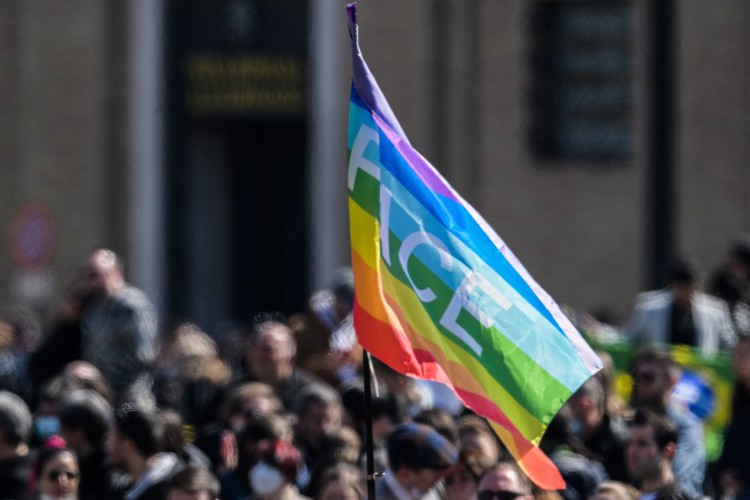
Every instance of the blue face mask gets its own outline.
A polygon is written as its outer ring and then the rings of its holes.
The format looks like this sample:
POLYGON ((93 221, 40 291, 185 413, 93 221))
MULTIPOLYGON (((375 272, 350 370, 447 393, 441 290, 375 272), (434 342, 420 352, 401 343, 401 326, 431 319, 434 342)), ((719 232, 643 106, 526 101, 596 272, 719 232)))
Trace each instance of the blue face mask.
POLYGON ((34 432, 41 442, 52 436, 59 433, 60 429, 60 423, 57 416, 38 416, 34 422, 34 432))

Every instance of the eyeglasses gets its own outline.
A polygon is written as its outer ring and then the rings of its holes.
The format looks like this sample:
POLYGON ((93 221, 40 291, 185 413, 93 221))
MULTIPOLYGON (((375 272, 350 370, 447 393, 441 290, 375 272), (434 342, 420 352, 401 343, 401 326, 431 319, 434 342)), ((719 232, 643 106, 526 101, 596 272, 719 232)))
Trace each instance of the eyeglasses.
POLYGON ((499 490, 483 490, 478 493, 478 500, 514 500, 519 497, 525 496, 524 494, 511 491, 499 490))
POLYGON ((59 480, 61 476, 65 476, 69 481, 73 481, 79 477, 79 472, 53 470, 48 473, 47 478, 51 481, 55 482, 59 480))

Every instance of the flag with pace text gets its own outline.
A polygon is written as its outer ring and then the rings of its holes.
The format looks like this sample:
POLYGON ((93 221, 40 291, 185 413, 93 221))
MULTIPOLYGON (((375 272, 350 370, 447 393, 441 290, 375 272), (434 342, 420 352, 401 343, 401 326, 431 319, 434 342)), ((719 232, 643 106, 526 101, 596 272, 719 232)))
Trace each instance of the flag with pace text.
POLYGON ((537 446, 548 423, 577 388, 602 366, 598 358, 553 301, 534 280, 489 225, 410 144, 366 64, 359 49, 356 4, 347 7, 352 45, 353 74, 348 133, 348 182, 352 263, 355 281, 355 329, 363 347, 399 373, 441 382, 453 388, 465 405, 486 418, 529 477, 541 487, 554 490, 565 486, 556 468, 537 446))

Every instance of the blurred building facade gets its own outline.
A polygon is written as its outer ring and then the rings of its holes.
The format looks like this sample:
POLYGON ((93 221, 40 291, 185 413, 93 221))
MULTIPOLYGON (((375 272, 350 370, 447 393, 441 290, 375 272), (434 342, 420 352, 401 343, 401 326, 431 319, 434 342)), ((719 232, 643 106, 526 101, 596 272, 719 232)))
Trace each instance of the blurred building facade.
MULTIPOLYGON (((47 313, 69 285, 83 256, 95 246, 111 246, 124 256, 130 281, 152 294, 164 314, 193 318, 210 330, 225 320, 246 321, 260 310, 294 311, 312 288, 325 285, 337 266, 348 263, 345 136, 350 70, 344 1, 332 0, 75 0, 13 0, 0 3, 0 127, 0 223, 5 241, 0 250, 0 304, 25 304, 47 313)), ((750 4, 744 0, 671 2, 584 0, 386 0, 359 3, 362 52, 412 142, 491 224, 539 282, 557 301, 588 312, 606 310, 623 320, 635 293, 656 283, 655 253, 688 254, 708 273, 722 261, 733 238, 750 230, 750 57, 750 4)))

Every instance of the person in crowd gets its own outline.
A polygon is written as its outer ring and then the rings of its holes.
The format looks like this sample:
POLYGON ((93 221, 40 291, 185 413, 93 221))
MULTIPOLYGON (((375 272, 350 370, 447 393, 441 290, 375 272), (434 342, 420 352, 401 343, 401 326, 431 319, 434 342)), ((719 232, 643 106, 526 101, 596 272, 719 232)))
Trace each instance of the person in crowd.
POLYGON ((430 408, 422 411, 415 416, 413 420, 415 422, 424 424, 430 426, 441 434, 453 444, 457 445, 459 441, 456 423, 453 417, 448 411, 437 408, 430 408))
POLYGON ((718 467, 720 475, 721 488, 726 496, 733 496, 737 498, 750 498, 750 337, 740 337, 732 352, 732 366, 735 378, 731 404, 731 417, 725 432, 723 449, 718 462, 718 467))
POLYGON ((325 432, 315 468, 310 470, 306 470, 298 477, 297 482, 300 486, 307 484, 302 491, 309 496, 314 497, 316 492, 320 489, 319 485, 326 470, 337 464, 347 464, 355 465, 359 463, 359 459, 362 452, 362 443, 358 434, 351 427, 342 426, 325 432), (303 474, 305 473, 309 473, 309 482, 303 474))
POLYGON ((194 427, 204 427, 215 414, 215 408, 222 391, 230 377, 230 369, 219 357, 218 349, 214 340, 192 323, 180 323, 176 327, 167 329, 166 333, 162 336, 155 380, 154 393, 159 407, 177 410, 185 424, 194 427))
POLYGON ((502 460, 484 473, 479 482, 477 498, 480 500, 502 500, 506 499, 523 500, 532 500, 532 484, 528 477, 521 471, 516 462, 509 460, 502 460))
POLYGON ((165 499, 169 488, 169 482, 174 474, 180 470, 183 466, 178 457, 171 453, 162 453, 163 429, 162 423, 155 413, 129 405, 125 406, 115 412, 114 420, 108 443, 108 456, 113 466, 120 468, 128 474, 129 480, 121 490, 122 496, 125 500, 150 500, 165 499))
POLYGON ((602 464, 586 456, 585 451, 577 438, 570 432, 571 424, 571 419, 565 406, 550 422, 540 444, 542 450, 556 466, 566 483, 566 488, 559 493, 564 500, 574 500, 587 499, 603 481, 609 479, 602 464))
POLYGON ((80 473, 77 458, 73 450, 64 447, 64 441, 60 439, 60 443, 50 444, 42 447, 37 457, 34 471, 37 481, 38 494, 34 497, 41 500, 76 500, 80 498, 78 494, 80 479, 80 473))
POLYGON ((283 323, 273 320, 266 320, 256 325, 251 336, 246 354, 247 374, 240 378, 239 383, 252 381, 265 383, 273 388, 286 411, 294 412, 297 397, 304 388, 316 381, 311 375, 296 367, 295 363, 296 349, 296 342, 290 329, 283 323))
POLYGON ((502 454, 504 459, 508 452, 503 448, 494 432, 489 426, 485 420, 473 414, 469 414, 460 418, 457 423, 457 429, 460 449, 469 449, 477 451, 483 456, 485 461, 492 463, 497 463, 501 458, 502 454))
POLYGON ((496 462, 489 461, 486 455, 475 449, 465 448, 460 450, 457 462, 444 478, 447 500, 477 500, 479 480, 486 470, 490 469, 496 462))
POLYGON ((677 446, 674 458, 670 462, 674 469, 675 476, 685 490, 695 495, 701 495, 706 466, 706 459, 702 424, 698 418, 688 410, 671 403, 671 390, 680 378, 680 369, 667 351, 654 348, 647 348, 636 353, 630 364, 630 373, 633 380, 633 387, 631 395, 631 407, 636 408, 645 407, 671 420, 677 428, 678 435, 677 446))
POLYGON ((175 474, 170 482, 169 488, 167 496, 167 500, 219 500, 220 486, 218 480, 207 468, 191 465, 184 468, 175 474))
POLYGON ((160 419, 164 435, 162 442, 162 451, 175 454, 185 465, 193 465, 207 468, 211 468, 211 462, 207 456, 197 447, 186 440, 183 432, 184 426, 179 414, 173 410, 163 409, 157 411, 157 415, 160 419))
POLYGON ((66 400, 59 413, 60 435, 65 439, 67 446, 75 452, 79 460, 80 474, 79 496, 80 500, 94 500, 110 498, 114 495, 115 487, 115 479, 112 471, 106 460, 106 438, 110 424, 112 410, 107 401, 96 392, 89 390, 80 390, 72 393, 66 400))
POLYGON ((266 415, 257 414, 251 415, 237 436, 236 445, 234 451, 234 465, 216 472, 221 485, 221 500, 243 500, 251 494, 249 479, 249 472, 255 460, 258 443, 266 439, 280 440, 290 443, 294 440, 292 428, 288 420, 280 415, 272 414, 266 415))
POLYGON ((366 490, 365 479, 361 469, 354 465, 345 463, 338 463, 326 469, 321 478, 317 492, 313 497, 317 500, 363 500, 366 496, 366 490))
POLYGON ((7 391, 0 391, 0 492, 8 498, 23 498, 29 478, 32 462, 28 444, 32 429, 32 417, 27 405, 19 396, 7 391))
MULTIPOLYGON (((63 300, 56 317, 39 346, 29 356, 28 374, 34 390, 41 387, 49 380, 61 374, 66 365, 82 358, 83 354, 81 321, 83 312, 93 297, 88 287, 79 283, 72 288, 63 300)), ((33 400, 37 399, 33 396, 33 400)))
MULTIPOLYGON (((326 439, 326 434, 332 430, 340 427, 342 423, 342 407, 339 394, 329 386, 323 383, 314 383, 304 388, 299 395, 296 406, 296 412, 297 422, 295 430, 295 443, 302 453, 305 466, 310 473, 318 468, 320 458, 325 447, 326 439)), ((308 485, 302 484, 303 489, 308 485)))
POLYGON ((743 295, 745 300, 750 300, 750 296, 747 295, 750 290, 750 237, 743 236, 736 239, 733 243, 729 251, 729 258, 728 267, 731 272, 741 280, 744 291, 743 295))
POLYGON ((640 496, 640 492, 634 487, 624 483, 616 481, 605 481, 597 488, 590 500, 639 500, 640 496))
POLYGON ((604 391, 604 406, 607 413, 612 416, 626 420, 630 416, 631 408, 627 403, 617 392, 615 388, 616 372, 614 361, 609 353, 598 349, 596 353, 602 362, 602 369, 595 373, 594 377, 598 379, 604 391))
POLYGON ((726 303, 699 291, 697 271, 686 261, 678 261, 672 265, 669 275, 669 284, 666 289, 642 293, 637 298, 635 307, 630 322, 623 332, 634 341, 647 344, 679 344, 697 347, 705 356, 712 356, 722 350, 729 350, 735 342, 735 335, 726 303))
POLYGON ((218 474, 233 470, 236 465, 236 444, 237 438, 243 430, 247 422, 257 416, 277 415, 281 412, 282 406, 273 389, 268 385, 258 382, 246 382, 235 386, 225 393, 218 407, 216 420, 212 423, 197 429, 195 444, 201 451, 207 455, 212 464, 212 470, 218 474))
POLYGON ((602 463, 610 479, 626 482, 628 478, 624 457, 624 446, 627 439, 627 426, 624 421, 617 416, 609 414, 605 405, 605 394, 599 378, 591 377, 576 391, 566 403, 570 416, 570 430, 581 442, 586 449, 589 455, 602 463))
MULTIPOLYGON (((405 421, 405 414, 404 409, 399 400, 391 393, 386 392, 371 396, 370 412, 369 416, 371 420, 373 429, 373 443, 376 448, 384 448, 386 440, 396 427, 405 421)), ((364 439, 366 418, 364 384, 359 380, 345 385, 340 389, 343 408, 342 422, 356 430, 362 439, 364 439)))
POLYGON ((157 317, 153 306, 143 292, 125 282, 122 263, 113 251, 106 249, 97 249, 90 255, 84 267, 87 287, 94 298, 85 309, 81 320, 82 334, 83 359, 99 369, 115 393, 117 405, 130 402, 144 408, 154 408, 154 399, 151 390, 157 350, 157 317))
POLYGON ((429 409, 434 407, 434 401, 433 394, 427 385, 419 384, 416 379, 399 373, 375 358, 373 364, 377 378, 388 393, 392 394, 398 400, 400 407, 404 409, 404 413, 407 417, 412 418, 425 409, 429 409))
POLYGON ((111 405, 114 403, 114 395, 111 388, 100 371, 90 363, 79 360, 70 363, 64 367, 62 374, 63 380, 68 380, 82 389, 90 390, 97 393, 111 405))
POLYGON ((249 479, 254 498, 265 500, 299 500, 308 498, 299 493, 295 485, 295 481, 302 465, 302 458, 298 449, 288 442, 280 439, 269 439, 258 442, 255 452, 254 463, 249 472, 249 479))
POLYGON ((351 320, 354 293, 352 271, 348 267, 337 270, 332 287, 314 291, 307 302, 305 310, 289 318, 288 325, 294 334, 298 347, 297 355, 298 366, 331 385, 336 386, 353 378, 361 365, 361 351, 358 347, 351 320))
POLYGON ((708 289, 709 293, 725 302, 729 310, 731 322, 737 337, 750 335, 750 306, 747 301, 747 282, 731 270, 730 266, 724 266, 717 270, 712 277, 708 289))
POLYGON ((30 357, 40 338, 39 329, 32 315, 24 309, 15 308, 4 312, 0 318, 0 390, 5 390, 15 393, 24 399, 29 405, 33 405, 34 387, 28 377, 30 357))
POLYGON ((637 409, 630 426, 628 440, 626 447, 626 462, 630 475, 637 483, 642 492, 641 499, 651 498, 658 500, 664 499, 675 500, 691 500, 700 497, 682 488, 673 471, 673 462, 677 448, 678 436, 677 430, 674 425, 665 415, 657 413, 647 408, 637 409))
POLYGON ((417 499, 436 500, 442 497, 442 487, 439 483, 441 479, 456 462, 459 456, 456 447, 433 429, 423 424, 409 423, 400 425, 388 438, 387 451, 389 465, 383 478, 376 482, 376 498, 386 500, 413 500, 417 499))

